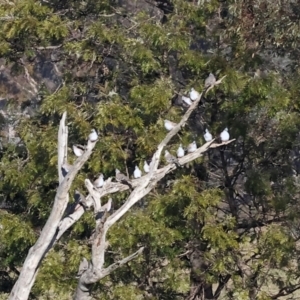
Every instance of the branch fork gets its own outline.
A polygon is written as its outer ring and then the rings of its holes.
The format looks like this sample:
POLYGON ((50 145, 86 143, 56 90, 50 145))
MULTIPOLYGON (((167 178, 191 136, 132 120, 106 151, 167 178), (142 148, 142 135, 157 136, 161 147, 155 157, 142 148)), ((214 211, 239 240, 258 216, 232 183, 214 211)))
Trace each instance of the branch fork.
MULTIPOLYGON (((198 105, 202 98, 202 96, 215 86, 221 83, 225 76, 224 76, 213 85, 200 94, 198 98, 192 104, 186 112, 179 123, 168 133, 158 146, 156 152, 153 154, 149 173, 138 179, 131 180, 133 189, 126 201, 120 208, 111 214, 110 213, 112 202, 111 197, 105 205, 102 205, 101 198, 107 195, 127 190, 129 189, 128 185, 123 184, 119 182, 112 182, 112 178, 107 179, 102 188, 96 189, 88 178, 84 181, 89 194, 85 197, 78 192, 76 194, 78 202, 70 213, 64 216, 69 200, 69 191, 72 183, 78 172, 89 158, 95 146, 96 142, 88 142, 82 156, 78 157, 74 164, 70 169, 67 174, 63 174, 62 166, 67 163, 67 152, 68 128, 65 124, 66 118, 66 112, 64 113, 60 122, 58 134, 58 168, 59 186, 56 194, 53 208, 37 242, 29 251, 18 280, 15 285, 10 295, 9 300, 27 300, 42 260, 53 246, 60 238, 65 231, 81 218, 87 208, 94 207, 96 228, 94 237, 92 243, 92 263, 90 263, 84 258, 80 266, 78 275, 80 276, 74 299, 79 300, 90 299, 89 293, 91 284, 96 282, 108 275, 121 266, 134 259, 143 252, 144 248, 142 247, 137 251, 125 258, 105 268, 104 266, 106 247, 107 249, 106 235, 110 227, 116 223, 131 207, 149 193, 166 174, 177 168, 176 165, 172 163, 158 169, 162 150, 186 123, 192 112, 198 105)), ((214 140, 203 145, 194 152, 179 159, 180 164, 183 165, 200 157, 209 149, 219 147, 231 143, 234 139, 224 143, 216 144, 214 140)))

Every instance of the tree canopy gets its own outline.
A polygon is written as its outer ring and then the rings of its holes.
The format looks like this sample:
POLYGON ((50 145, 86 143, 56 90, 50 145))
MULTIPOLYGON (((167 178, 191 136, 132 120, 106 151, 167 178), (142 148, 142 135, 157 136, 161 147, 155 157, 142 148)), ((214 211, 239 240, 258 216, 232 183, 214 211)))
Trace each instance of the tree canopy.
MULTIPOLYGON (((1 108, 0 196, 0 299, 7 299, 30 248, 34 244, 49 216, 58 185, 57 166, 57 133, 61 115, 68 111, 69 145, 84 144, 91 128, 97 128, 99 139, 90 158, 77 175, 70 190, 70 204, 74 203, 75 189, 85 194, 84 183, 86 178, 94 180, 101 171, 106 178, 114 176, 116 168, 132 176, 136 164, 142 169, 145 160, 149 161, 166 134, 164 119, 179 122, 189 107, 181 99, 192 87, 199 91, 204 90, 204 81, 211 71, 218 79, 226 75, 222 83, 207 93, 193 112, 186 125, 169 143, 168 150, 174 155, 180 143, 185 146, 195 140, 198 146, 205 144, 203 134, 207 127, 215 138, 226 126, 235 142, 223 147, 211 149, 203 156, 173 171, 160 181, 153 191, 139 202, 108 231, 107 266, 144 247, 143 253, 94 285, 92 291, 93 299, 255 299, 259 300, 280 299, 287 295, 299 297, 299 183, 300 104, 299 89, 299 9, 296 1, 263 0, 241 1, 191 1, 179 0, 161 1, 93 0, 79 1, 13 0, 0 3, 1 99, 5 99, 6 106, 1 108)), ((66 232, 44 259, 29 299, 71 299, 78 282, 77 273, 82 258, 91 259, 91 237, 95 228, 93 211, 86 211, 80 220, 66 232)), ((126 201, 130 191, 112 194, 114 211, 126 201)), ((69 147, 70 164, 76 160, 69 147)))

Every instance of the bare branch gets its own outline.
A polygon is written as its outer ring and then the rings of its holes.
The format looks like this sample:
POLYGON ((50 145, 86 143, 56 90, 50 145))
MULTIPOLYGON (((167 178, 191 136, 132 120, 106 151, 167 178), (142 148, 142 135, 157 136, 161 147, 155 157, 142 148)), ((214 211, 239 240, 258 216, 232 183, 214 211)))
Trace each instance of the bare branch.
POLYGON ((113 14, 100 14, 97 16, 104 17, 111 17, 116 15, 116 13, 111 13, 113 14))
POLYGON ((201 93, 198 98, 189 108, 184 115, 181 120, 166 136, 162 142, 158 145, 157 150, 153 156, 152 159, 150 166, 150 170, 149 174, 155 175, 154 174, 154 173, 157 169, 159 164, 161 153, 163 149, 176 134, 180 131, 181 127, 183 127, 186 122, 194 109, 196 108, 202 97, 203 93, 201 93))
POLYGON ((16 17, 12 16, 3 16, 5 17, 0 17, 0 21, 5 21, 18 19, 16 17))
POLYGON ((100 193, 97 193, 97 192, 94 188, 93 184, 91 183, 89 179, 86 179, 85 182, 85 184, 89 192, 94 203, 94 209, 95 213, 99 212, 101 208, 101 198, 100 193))
POLYGON ((221 79, 217 80, 213 86, 211 88, 222 83, 223 79, 228 75, 224 75, 221 79))
POLYGON ((102 278, 110 274, 115 270, 128 262, 134 259, 142 253, 144 249, 144 247, 141 247, 139 250, 127 257, 122 260, 119 261, 113 264, 106 268, 102 271, 102 278))
POLYGON ((62 182, 64 178, 62 170, 63 163, 67 161, 67 146, 68 132, 68 128, 69 127, 65 126, 65 122, 67 113, 65 111, 60 122, 60 125, 58 133, 58 167, 59 183, 61 183, 62 182))
POLYGON ((54 50, 62 47, 62 44, 55 46, 48 46, 42 47, 44 46, 35 47, 35 49, 40 50, 54 50))
POLYGON ((134 259, 142 253, 145 247, 141 247, 139 250, 127 257, 113 264, 106 268, 101 272, 100 277, 95 277, 93 273, 89 272, 91 265, 86 261, 85 261, 81 264, 84 265, 81 269, 84 271, 80 279, 75 296, 74 295, 74 300, 81 300, 90 299, 89 295, 89 291, 86 287, 85 283, 88 282, 92 282, 90 283, 96 282, 101 279, 110 274, 117 269, 130 261, 134 259), (86 270, 87 265, 88 266, 88 270, 86 270))
POLYGON ((300 284, 296 284, 296 285, 287 286, 281 289, 280 290, 277 294, 270 297, 270 299, 277 299, 281 297, 287 296, 287 295, 291 294, 297 290, 299 290, 300 288, 300 284))
MULTIPOLYGON (((102 231, 101 240, 97 240, 103 245, 102 251, 96 251, 101 257, 101 263, 96 267, 98 268, 104 265, 105 244, 106 245, 105 239, 108 229, 115 223, 137 202, 150 192, 156 185, 158 181, 165 177, 165 175, 176 168, 175 164, 170 164, 157 170, 154 175, 155 179, 151 181, 151 174, 148 174, 138 179, 132 180, 132 185, 135 189, 124 204, 112 215, 107 219, 105 228, 102 231), (146 182, 151 183, 148 187, 141 187, 141 184, 146 182)), ((192 161, 203 155, 209 148, 214 148, 226 145, 234 141, 235 139, 218 144, 213 141, 206 143, 195 151, 195 152, 180 158, 179 162, 183 165, 192 161)), ((111 178, 109 178, 101 189, 96 190, 92 188, 93 194, 98 194, 97 197, 102 197, 109 194, 127 190, 130 188, 126 185, 119 183, 111 182, 111 178)), ((58 238, 79 219, 83 215, 84 211, 83 207, 80 206, 72 215, 66 217, 62 222, 58 235, 58 238)), ((82 278, 79 284, 77 291, 85 286, 87 278, 82 278)), ((87 197, 87 201, 91 206, 93 202, 91 194, 87 197)), ((99 271, 99 277, 105 270, 99 271)), ((101 209, 101 210, 105 210, 105 204, 101 209)))
POLYGON ((232 276, 232 275, 227 274, 223 279, 223 277, 219 278, 219 283, 217 288, 214 294, 214 299, 218 299, 222 291, 232 276))
POLYGON ((198 105, 201 100, 203 95, 205 94, 215 86, 221 83, 226 76, 226 75, 220 79, 212 86, 211 86, 199 95, 198 99, 196 99, 186 112, 179 123, 170 131, 164 139, 158 146, 158 148, 154 155, 153 154, 152 160, 150 166, 150 171, 149 173, 153 175, 155 171, 158 167, 161 154, 161 153, 163 149, 169 142, 179 131, 185 124, 189 118, 191 114, 198 105))
MULTIPOLYGON (((58 227, 57 233, 55 238, 55 242, 57 242, 64 233, 65 232, 79 220, 84 213, 85 211, 85 207, 84 209, 83 205, 78 204, 74 209, 75 210, 69 213, 71 214, 69 214, 63 218, 58 227)), ((93 201, 91 196, 89 194, 89 196, 85 198, 85 205, 86 207, 90 207, 93 206, 93 201)), ((103 208, 105 207, 104 205, 103 208)))
POLYGON ((101 278, 101 273, 105 260, 105 251, 107 246, 106 241, 106 235, 108 228, 106 224, 105 225, 108 214, 105 212, 101 219, 96 220, 96 228, 92 246, 92 260, 93 268, 87 271, 87 275, 91 278, 89 279, 95 278, 95 282, 101 278))

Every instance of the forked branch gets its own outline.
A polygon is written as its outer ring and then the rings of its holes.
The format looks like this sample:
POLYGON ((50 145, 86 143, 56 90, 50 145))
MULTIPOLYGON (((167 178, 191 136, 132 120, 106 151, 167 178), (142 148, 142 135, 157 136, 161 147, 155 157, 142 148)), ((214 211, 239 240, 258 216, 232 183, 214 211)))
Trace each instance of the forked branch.
MULTIPOLYGON (((75 299, 89 299, 89 288, 91 284, 96 282, 102 278, 108 275, 123 264, 113 264, 104 269, 106 242, 106 234, 110 227, 114 224, 135 204, 144 197, 157 185, 158 181, 165 177, 165 175, 176 168, 176 164, 170 164, 158 170, 162 150, 184 125, 201 100, 202 96, 205 92, 203 92, 189 108, 180 121, 166 136, 158 146, 157 150, 153 155, 149 173, 141 178, 130 181, 133 189, 133 190, 124 204, 110 216, 106 220, 106 213, 103 217, 102 222, 96 222, 96 232, 92 248, 92 264, 80 278, 75 296, 75 299)), ((128 185, 112 182, 110 178, 101 189, 92 188, 92 184, 87 179, 86 182, 91 197, 95 199, 100 199, 108 194, 119 192, 129 189, 128 185)), ((178 162, 182 165, 194 160, 203 155, 210 147, 213 148, 225 145, 235 141, 231 140, 217 145, 213 140, 206 143, 194 152, 181 158, 178 162)), ((220 84, 224 77, 214 84, 220 84)), ((212 86, 205 91, 211 90, 212 86)), ((135 257, 135 253, 130 258, 135 257)), ((124 264, 128 261, 124 259, 124 264)))

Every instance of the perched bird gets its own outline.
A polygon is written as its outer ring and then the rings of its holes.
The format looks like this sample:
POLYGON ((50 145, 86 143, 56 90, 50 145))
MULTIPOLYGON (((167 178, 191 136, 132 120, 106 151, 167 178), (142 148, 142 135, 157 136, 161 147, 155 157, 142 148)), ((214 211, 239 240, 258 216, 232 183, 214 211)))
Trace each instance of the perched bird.
POLYGON ((75 155, 78 157, 82 156, 82 155, 84 152, 84 147, 80 145, 73 145, 73 150, 75 155))
POLYGON ((192 143, 188 145, 187 150, 188 153, 192 153, 196 151, 197 150, 197 146, 195 141, 192 142, 192 143))
POLYGON ((112 198, 109 198, 108 202, 102 207, 104 208, 108 211, 110 211, 112 207, 112 198))
POLYGON ((120 182, 123 181, 128 181, 129 179, 127 176, 122 173, 117 169, 115 169, 115 174, 116 180, 120 182))
POLYGON ((220 137, 222 142, 228 141, 230 138, 229 131, 228 133, 228 128, 226 128, 221 132, 220 137))
POLYGON ((180 158, 184 156, 185 155, 184 150, 182 147, 182 144, 180 144, 177 150, 177 157, 180 158))
POLYGON ((68 174, 72 167, 72 165, 71 165, 66 162, 64 163, 63 163, 61 168, 62 170, 62 174, 64 178, 67 174, 68 174))
POLYGON ((216 83, 216 79, 215 77, 211 72, 207 78, 206 78, 205 82, 205 86, 206 88, 212 86, 216 83))
POLYGON ((192 102, 190 98, 188 97, 182 96, 182 100, 188 105, 190 105, 188 106, 192 105, 192 102))
POLYGON ((199 92, 197 91, 193 88, 191 88, 189 95, 191 100, 193 101, 197 100, 200 96, 199 92))
POLYGON ((104 176, 101 172, 99 176, 94 182, 95 183, 93 183, 96 188, 100 188, 103 187, 104 183, 104 176))
POLYGON ((175 163, 175 164, 180 166, 178 159, 174 156, 170 154, 168 150, 165 150, 165 158, 168 163, 175 163))
POLYGON ((91 142, 95 142, 98 138, 98 135, 95 129, 91 129, 91 133, 89 135, 89 139, 91 142))
POLYGON ((134 177, 135 178, 140 178, 142 175, 142 173, 138 166, 135 166, 134 175, 133 173, 134 177))
POLYGON ((210 142, 212 140, 212 136, 210 132, 209 133, 208 129, 205 129, 205 131, 204 138, 206 142, 210 142))
POLYGON ((173 122, 168 120, 164 120, 164 125, 167 130, 170 131, 174 128, 177 124, 173 122))
POLYGON ((128 177, 122 173, 117 169, 115 169, 115 175, 116 181, 120 182, 127 185, 132 189, 132 184, 131 186, 130 181, 128 177))
POLYGON ((147 161, 145 161, 144 164, 143 168, 145 172, 145 173, 149 173, 150 169, 149 164, 148 165, 147 161))

